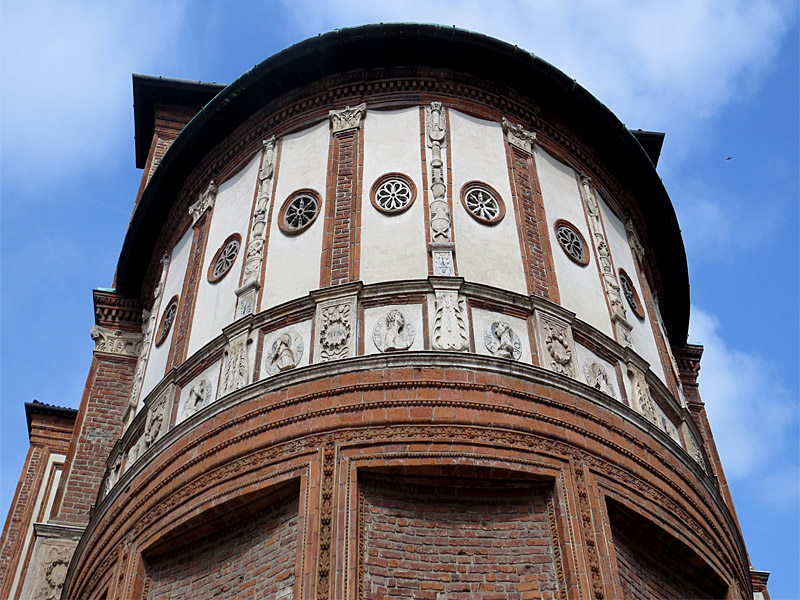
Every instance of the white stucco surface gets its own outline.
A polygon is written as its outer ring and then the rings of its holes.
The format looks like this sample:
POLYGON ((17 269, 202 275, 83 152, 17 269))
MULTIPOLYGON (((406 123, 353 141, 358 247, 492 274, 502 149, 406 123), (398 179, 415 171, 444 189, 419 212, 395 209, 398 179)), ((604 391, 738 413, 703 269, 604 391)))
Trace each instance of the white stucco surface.
POLYGON ((639 319, 629 305, 627 299, 623 297, 623 303, 625 307, 628 321, 632 327, 632 336, 634 349, 641 356, 650 363, 650 368, 661 380, 665 382, 665 375, 648 314, 644 302, 644 296, 637 275, 632 251, 628 242, 624 223, 614 214, 603 199, 598 194, 598 198, 610 251, 618 275, 620 268, 624 269, 630 278, 642 303, 642 309, 645 314, 644 319, 639 319))
POLYGON ((395 309, 400 310, 405 318, 407 324, 410 324, 414 329, 414 338, 412 343, 407 350, 411 351, 424 350, 424 334, 422 312, 422 304, 406 304, 404 305, 390 305, 371 308, 364 310, 364 355, 381 353, 375 342, 374 337, 376 325, 385 318, 390 311, 395 309))
POLYGON ((537 146, 535 150, 535 160, 541 186, 547 221, 547 228, 549 235, 561 303, 564 307, 576 313, 578 318, 588 323, 613 338, 611 322, 603 288, 594 255, 594 249, 585 216, 575 171, 553 158, 537 146), (590 259, 589 264, 585 266, 579 265, 570 259, 559 244, 554 231, 554 224, 559 219, 567 220, 580 231, 589 247, 590 259))
POLYGON ((364 129, 364 150, 363 185, 361 207, 361 240, 360 279, 365 283, 406 279, 424 279, 428 273, 425 239, 425 228, 420 147, 420 120, 418 107, 396 111, 369 111, 362 125, 364 129), (407 175, 414 183, 418 195, 409 209, 399 214, 387 215, 380 212, 372 206, 370 192, 374 182, 388 172, 398 172, 407 175))
POLYGON ((259 370, 259 380, 270 377, 270 358, 272 345, 279 336, 286 332, 294 332, 299 336, 302 342, 302 355, 294 368, 299 368, 310 364, 311 344, 311 337, 312 321, 308 320, 284 327, 271 332, 265 336, 261 364, 259 370))
POLYGON ((261 154, 257 153, 247 166, 233 177, 219 186, 209 230, 206 248, 197 295, 192 327, 188 345, 188 357, 209 341, 221 333, 221 329, 232 321, 235 315, 236 301, 235 291, 238 286, 245 255, 250 216, 257 184, 257 177, 261 154), (223 279, 215 283, 209 283, 207 275, 213 258, 227 238, 234 233, 241 235, 241 247, 234 264, 223 279))
POLYGON ((208 406, 216 400, 220 371, 221 361, 216 361, 196 377, 189 383, 181 389, 179 403, 178 412, 176 418, 176 424, 188 418, 184 413, 189 393, 194 384, 204 379, 208 381, 211 387, 210 399, 205 406, 208 406))
POLYGON ((329 121, 325 121, 301 132, 282 138, 267 251, 264 293, 260 310, 268 308, 305 295, 310 291, 319 287, 322 240, 324 228, 325 199, 329 142, 329 121), (322 204, 319 215, 311 227, 298 235, 290 236, 283 233, 278 226, 278 218, 281 206, 292 193, 300 188, 310 188, 318 192, 322 204))
MULTIPOLYGON (((162 316, 169 304, 170 299, 175 295, 179 295, 179 304, 191 249, 194 230, 190 227, 172 250, 165 284, 160 303, 159 311, 151 337, 151 347, 142 386, 140 397, 140 405, 142 405, 147 395, 164 376, 170 348, 175 330, 174 323, 165 341, 159 346, 155 345, 158 335, 162 316)), ((176 323, 180 316, 180 312, 176 316, 176 323)))
POLYGON ((532 361, 530 346, 530 340, 527 321, 523 319, 493 312, 477 308, 472 308, 472 317, 473 337, 475 341, 475 347, 476 353, 491 356, 493 356, 492 352, 487 348, 486 341, 486 334, 490 329, 493 323, 504 321, 509 324, 511 328, 520 340, 520 357, 517 361, 530 365, 532 361))
POLYGON ((448 149, 452 156, 452 174, 453 224, 455 232, 456 253, 459 275, 469 281, 486 284, 527 295, 527 290, 513 203, 510 186, 504 136, 501 124, 471 117, 454 110, 449 110, 450 142, 448 149), (480 181, 493 187, 500 195, 506 207, 506 214, 502 221, 494 225, 486 225, 477 221, 466 211, 461 202, 461 188, 468 181, 480 181))

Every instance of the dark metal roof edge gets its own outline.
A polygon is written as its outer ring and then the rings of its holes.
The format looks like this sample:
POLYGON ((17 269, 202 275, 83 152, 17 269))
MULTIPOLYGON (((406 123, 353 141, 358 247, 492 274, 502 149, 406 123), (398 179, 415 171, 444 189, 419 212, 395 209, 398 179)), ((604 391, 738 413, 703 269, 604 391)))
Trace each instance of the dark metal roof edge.
MULTIPOLYGON (((640 206, 645 217, 648 235, 655 251, 665 295, 662 306, 666 328, 672 344, 684 344, 688 334, 689 302, 688 266, 675 211, 649 156, 632 132, 605 106, 574 80, 546 61, 520 48, 485 35, 445 26, 398 23, 361 26, 331 31, 292 45, 253 67, 211 99, 182 131, 165 155, 144 191, 124 241, 117 272, 117 288, 128 296, 139 296, 146 265, 134 265, 137 255, 150 257, 161 222, 149 223, 151 217, 164 218, 170 206, 164 201, 176 195, 183 177, 189 174, 195 163, 253 113, 241 110, 256 96, 261 105, 274 97, 328 75, 361 67, 378 66, 377 57, 386 62, 391 42, 417 42, 440 50, 416 61, 403 54, 404 64, 418 64, 460 71, 508 86, 525 95, 534 93, 533 84, 548 83, 545 92, 563 104, 562 112, 570 115, 567 122, 600 146, 611 146, 607 157, 612 172, 628 176, 639 190, 640 206), (371 45, 373 52, 361 52, 354 59, 352 49, 359 45, 371 45), (477 53, 482 57, 478 67, 469 58, 477 53)), ((412 45, 403 49, 417 51, 419 47, 412 45)))
POLYGON ((30 440, 32 419, 34 414, 45 414, 66 417, 75 419, 79 410, 76 409, 52 405, 33 400, 34 401, 25 403, 25 408, 28 436, 30 440))

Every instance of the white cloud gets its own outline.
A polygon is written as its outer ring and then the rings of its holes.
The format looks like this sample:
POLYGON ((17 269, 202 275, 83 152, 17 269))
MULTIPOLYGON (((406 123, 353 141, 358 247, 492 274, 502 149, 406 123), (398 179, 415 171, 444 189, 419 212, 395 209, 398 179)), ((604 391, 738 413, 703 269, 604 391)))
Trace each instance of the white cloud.
MULTIPOLYGON (((705 404, 714 437, 727 478, 734 481, 749 478, 761 480, 764 486, 777 485, 790 479, 792 473, 797 474, 796 460, 785 457, 796 455, 789 446, 798 422, 798 407, 786 389, 782 387, 772 366, 757 354, 729 348, 721 337, 719 321, 715 316, 693 305, 691 313, 690 340, 704 346, 699 379, 701 397, 705 404)), ((780 491, 785 493, 787 488, 781 487, 780 491)))
POLYGON ((131 109, 131 72, 147 70, 158 58, 170 55, 168 51, 176 41, 183 13, 181 2, 130 1, 104 3, 71 1, 42 0, 30 2, 5 2, 2 11, 2 80, 0 84, 0 97, 4 176, 44 185, 68 173, 74 177, 76 169, 97 163, 91 159, 103 158, 103 166, 108 169, 108 152, 119 153, 125 144, 132 146, 131 109))

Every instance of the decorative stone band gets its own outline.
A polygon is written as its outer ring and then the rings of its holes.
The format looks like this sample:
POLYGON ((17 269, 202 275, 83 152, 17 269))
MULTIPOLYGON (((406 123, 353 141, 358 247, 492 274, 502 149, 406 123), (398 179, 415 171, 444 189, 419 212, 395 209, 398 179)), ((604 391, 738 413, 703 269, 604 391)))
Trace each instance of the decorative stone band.
POLYGON ((347 106, 343 109, 339 110, 330 110, 329 115, 331 125, 331 129, 334 134, 346 131, 352 129, 359 128, 363 119, 366 115, 366 103, 362 103, 354 107, 347 106))
POLYGON ((536 134, 524 129, 521 125, 512 123, 503 116, 502 125, 508 143, 530 154, 532 153, 536 140, 536 134))
POLYGON ((95 352, 100 352, 128 356, 138 358, 142 346, 143 336, 139 333, 130 333, 117 330, 112 330, 96 325, 91 328, 90 334, 95 343, 95 352))
POLYGON ((192 224, 195 225, 202 215, 214 205, 217 193, 217 187, 212 179, 204 192, 200 194, 198 200, 189 208, 189 212, 192 217, 192 224))

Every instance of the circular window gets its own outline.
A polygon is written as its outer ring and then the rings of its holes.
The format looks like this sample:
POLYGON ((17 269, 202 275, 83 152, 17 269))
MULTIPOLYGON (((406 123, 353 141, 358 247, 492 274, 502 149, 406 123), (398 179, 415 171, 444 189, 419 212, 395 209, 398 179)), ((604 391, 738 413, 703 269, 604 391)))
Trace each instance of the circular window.
POLYGON ((209 282, 214 283, 220 281, 231 269, 238 255, 241 245, 241 237, 237 232, 228 237, 216 253, 209 267, 207 277, 209 282))
POLYGON ((568 256, 575 262, 583 266, 588 264, 589 258, 586 243, 582 235, 575 226, 564 220, 560 219, 555 222, 555 230, 557 241, 568 256))
POLYGON ((295 235, 304 231, 310 227, 319 215, 321 203, 317 192, 310 189, 302 189, 296 191, 290 195, 284 203, 280 211, 278 221, 279 226, 282 232, 288 235, 295 235))
POLYGON ((485 224, 492 225, 500 222, 503 218, 505 214, 505 206, 501 198, 499 193, 490 186, 484 183, 476 182, 469 182, 462 187, 461 194, 462 204, 469 214, 478 221, 485 224))
POLYGON ((415 200, 416 192, 415 186, 411 179, 400 173, 389 173, 376 180, 371 189, 371 200, 374 207, 379 211, 386 214, 400 214, 409 208, 415 200))
POLYGON ((168 304, 167 307, 162 315, 158 331, 158 335, 155 343, 158 347, 165 341, 175 320, 178 307, 178 296, 175 294, 168 304))
POLYGON ((619 269, 620 285, 623 293, 630 307, 639 320, 644 320, 644 313, 640 299, 631 279, 623 269, 619 269))

